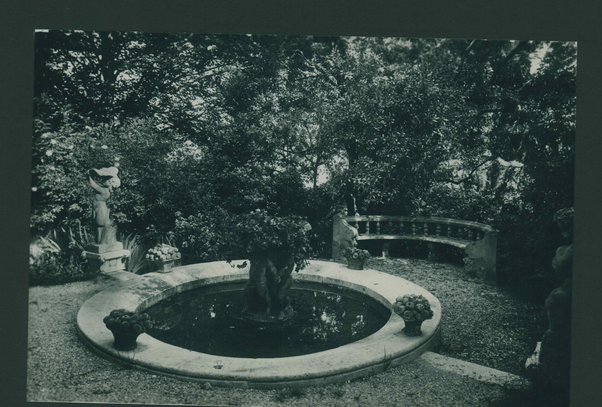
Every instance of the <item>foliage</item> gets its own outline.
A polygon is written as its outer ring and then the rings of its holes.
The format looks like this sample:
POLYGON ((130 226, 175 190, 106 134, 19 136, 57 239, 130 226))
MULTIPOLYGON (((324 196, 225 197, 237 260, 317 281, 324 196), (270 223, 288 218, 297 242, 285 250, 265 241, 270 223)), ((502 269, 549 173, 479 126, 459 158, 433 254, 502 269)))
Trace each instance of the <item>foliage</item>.
POLYGON ((268 253, 277 253, 283 256, 292 257, 297 271, 303 269, 311 255, 311 248, 307 234, 309 224, 300 217, 279 217, 270 215, 265 211, 258 209, 250 213, 237 216, 233 224, 233 234, 235 241, 232 251, 235 257, 253 259, 268 253))
POLYGON ((431 319, 433 315, 433 312, 430 307, 428 300, 421 295, 409 294, 397 298, 393 306, 394 312, 400 316, 406 321, 423 321, 427 319, 431 319))
POLYGON ((107 202, 122 233, 135 233, 147 247, 168 235, 175 239, 186 262, 220 259, 231 249, 230 220, 258 208, 278 217, 301 216, 314 226, 308 237, 319 256, 328 257, 330 225, 333 209, 344 202, 352 214, 438 215, 490 223, 500 231, 498 270, 506 282, 546 273, 555 248, 563 241, 552 222, 554 211, 573 205, 576 45, 569 42, 496 41, 339 37, 234 36, 127 32, 48 31, 36 33, 31 229, 34 236, 45 236, 50 230, 72 226, 91 218, 90 191, 85 177, 90 168, 118 163, 122 185, 107 202))
POLYGON ((40 285, 49 285, 62 284, 75 281, 91 279, 100 273, 86 272, 83 266, 81 255, 77 257, 63 252, 57 253, 45 252, 29 265, 29 283, 31 286, 40 285))
POLYGON ((179 247, 182 255, 183 262, 187 263, 207 261, 222 260, 225 258, 225 253, 230 249, 230 243, 233 239, 231 232, 231 216, 225 211, 217 208, 213 211, 209 211, 185 217, 180 214, 176 219, 174 229, 169 234, 169 236, 175 246, 179 247))
POLYGON ((58 128, 51 128, 49 123, 36 119, 34 123, 34 139, 32 181, 32 214, 31 223, 33 231, 37 234, 43 234, 58 227, 69 227, 79 226, 78 221, 87 217, 91 212, 87 178, 88 170, 93 167, 109 166, 115 162, 108 147, 109 143, 107 133, 111 130, 105 127, 93 128, 80 127, 67 123, 58 128))
POLYGON ((340 205, 340 201, 337 190, 331 183, 324 183, 304 192, 304 205, 300 215, 306 218, 313 228, 308 233, 308 235, 312 249, 316 257, 328 259, 331 258, 332 242, 332 221, 337 209, 340 205))
POLYGON ((58 284, 91 278, 98 274, 86 272, 84 265, 85 261, 81 253, 87 245, 93 242, 93 238, 85 228, 80 225, 78 228, 61 228, 53 230, 46 235, 40 237, 30 245, 30 257, 29 280, 30 285, 49 284, 58 284))
POLYGON ((143 246, 138 235, 130 234, 122 238, 124 249, 128 250, 130 254, 126 260, 126 264, 125 267, 127 271, 136 274, 141 274, 144 272, 147 265, 144 257, 145 251, 143 246))

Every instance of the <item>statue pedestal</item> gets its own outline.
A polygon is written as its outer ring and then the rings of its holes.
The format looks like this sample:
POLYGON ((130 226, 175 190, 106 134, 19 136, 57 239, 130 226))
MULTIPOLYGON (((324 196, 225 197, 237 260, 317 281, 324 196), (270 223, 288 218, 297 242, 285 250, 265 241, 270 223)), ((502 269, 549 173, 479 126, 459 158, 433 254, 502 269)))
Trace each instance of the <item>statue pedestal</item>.
POLYGON ((130 250, 123 250, 123 244, 120 242, 113 242, 115 243, 107 244, 93 245, 87 248, 83 253, 84 257, 87 259, 87 272, 96 272, 100 269, 100 272, 123 271, 125 270, 125 261, 130 255, 130 250))

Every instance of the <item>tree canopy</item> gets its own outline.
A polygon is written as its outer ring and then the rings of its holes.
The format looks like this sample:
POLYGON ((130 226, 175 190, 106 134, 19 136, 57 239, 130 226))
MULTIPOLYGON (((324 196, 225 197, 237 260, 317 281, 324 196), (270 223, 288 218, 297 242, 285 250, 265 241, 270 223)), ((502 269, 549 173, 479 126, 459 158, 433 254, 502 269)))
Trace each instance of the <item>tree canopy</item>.
POLYGON ((300 215, 312 222, 315 243, 326 257, 330 217, 339 205, 367 214, 441 215, 491 223, 501 231, 502 268, 536 273, 545 269, 560 238, 551 221, 554 211, 573 204, 576 43, 349 37, 297 37, 242 35, 162 34, 120 32, 49 31, 36 33, 33 156, 32 228, 34 235, 87 220, 90 207, 86 178, 88 168, 111 165, 118 159, 122 186, 112 197, 113 212, 122 230, 148 236, 167 235, 184 236, 178 225, 187 225, 187 233, 206 233, 196 239, 218 242, 219 218, 261 209, 277 215, 300 215))

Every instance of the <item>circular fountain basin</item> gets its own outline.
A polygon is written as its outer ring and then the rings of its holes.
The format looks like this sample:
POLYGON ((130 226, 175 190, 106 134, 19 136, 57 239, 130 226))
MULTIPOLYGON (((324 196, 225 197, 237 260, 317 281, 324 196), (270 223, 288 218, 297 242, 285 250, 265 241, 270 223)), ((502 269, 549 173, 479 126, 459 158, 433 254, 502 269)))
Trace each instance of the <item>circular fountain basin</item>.
POLYGON ((174 268, 170 273, 152 273, 141 276, 116 271, 117 281, 85 302, 77 314, 77 325, 84 340, 100 353, 122 363, 164 374, 226 386, 265 388, 316 385, 347 380, 379 372, 412 359, 438 345, 441 313, 440 301, 425 289, 404 279, 373 270, 352 270, 339 263, 314 260, 302 271, 293 275, 295 285, 338 287, 370 302, 375 301, 390 311, 396 297, 406 294, 420 294, 428 299, 434 314, 433 318, 422 323, 422 336, 409 337, 402 333, 404 321, 394 313, 390 314, 384 325, 373 333, 359 340, 329 349, 300 355, 281 357, 233 357, 200 352, 169 344, 147 334, 139 335, 137 349, 130 351, 119 351, 113 348, 113 336, 101 320, 113 310, 121 308, 133 311, 144 311, 166 299, 174 298, 177 294, 199 289, 219 290, 220 286, 242 285, 248 278, 248 261, 202 263, 174 268))

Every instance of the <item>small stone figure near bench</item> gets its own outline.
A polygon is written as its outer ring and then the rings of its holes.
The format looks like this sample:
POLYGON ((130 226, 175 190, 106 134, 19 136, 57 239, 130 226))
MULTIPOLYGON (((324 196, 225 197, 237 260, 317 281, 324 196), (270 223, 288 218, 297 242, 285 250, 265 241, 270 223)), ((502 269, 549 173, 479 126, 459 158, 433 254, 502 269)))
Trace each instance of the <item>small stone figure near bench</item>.
POLYGON ((89 171, 88 178, 90 187, 94 190, 93 203, 93 222, 96 229, 96 233, 95 237, 96 243, 87 247, 83 254, 87 261, 87 267, 89 272, 98 272, 121 271, 125 270, 125 262, 131 253, 127 250, 124 250, 122 243, 118 241, 116 236, 117 228, 110 216, 110 211, 107 205, 109 199, 114 188, 118 188, 121 183, 118 175, 118 168, 115 166, 97 169, 95 168, 89 171))
POLYGON ((352 227, 345 221, 346 213, 339 211, 334 215, 333 224, 332 258, 336 260, 340 260, 344 258, 346 249, 348 249, 357 247, 357 240, 358 233, 357 229, 352 227))

